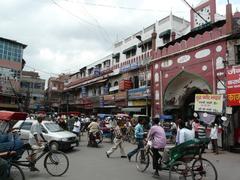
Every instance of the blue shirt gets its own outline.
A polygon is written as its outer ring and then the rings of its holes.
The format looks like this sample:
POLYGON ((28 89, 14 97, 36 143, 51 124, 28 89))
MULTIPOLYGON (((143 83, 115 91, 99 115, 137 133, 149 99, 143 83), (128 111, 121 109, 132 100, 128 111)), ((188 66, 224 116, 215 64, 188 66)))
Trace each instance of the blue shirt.
POLYGON ((144 132, 143 127, 144 126, 138 123, 135 127, 135 138, 139 139, 143 139, 144 132))

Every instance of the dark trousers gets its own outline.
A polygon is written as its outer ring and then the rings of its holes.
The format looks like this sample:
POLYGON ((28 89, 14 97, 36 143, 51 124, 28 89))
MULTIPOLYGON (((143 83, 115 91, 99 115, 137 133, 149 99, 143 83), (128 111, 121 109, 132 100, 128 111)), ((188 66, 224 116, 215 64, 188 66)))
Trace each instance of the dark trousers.
POLYGON ((218 154, 218 148, 217 139, 211 139, 213 149, 213 153, 214 152, 218 154))
POLYGON ((151 150, 153 154, 153 170, 154 168, 157 172, 159 169, 159 159, 162 158, 159 152, 159 149, 153 148, 152 146, 151 150))
POLYGON ((136 148, 132 151, 128 153, 128 155, 130 158, 135 154, 139 151, 138 150, 144 147, 143 140, 144 139, 137 138, 136 140, 137 144, 137 148, 136 148))
POLYGON ((3 160, 5 159, 0 158, 0 178, 1 180, 5 180, 8 179, 8 166, 7 161, 3 160))

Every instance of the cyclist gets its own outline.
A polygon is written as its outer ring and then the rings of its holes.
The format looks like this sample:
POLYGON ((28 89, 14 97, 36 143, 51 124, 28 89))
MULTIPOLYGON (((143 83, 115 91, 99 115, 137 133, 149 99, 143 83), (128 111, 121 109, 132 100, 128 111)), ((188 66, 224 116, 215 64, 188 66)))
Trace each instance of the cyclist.
MULTIPOLYGON (((39 135, 41 137, 44 142, 46 142, 46 141, 42 133, 41 123, 43 119, 43 116, 39 116, 37 119, 37 122, 34 122, 31 127, 29 135, 29 143, 32 149, 32 153, 26 158, 31 162, 33 162, 36 158, 37 153, 40 153, 44 148, 44 146, 39 139, 39 135)), ((34 166, 29 170, 34 171, 40 171, 34 166)))
POLYGON ((99 136, 100 128, 99 124, 97 122, 97 118, 94 118, 92 122, 91 122, 87 128, 89 131, 89 139, 88 146, 96 147, 98 146, 96 141, 96 137, 99 136))
POLYGON ((158 165, 159 160, 161 157, 161 155, 159 153, 160 150, 163 151, 166 145, 166 137, 164 129, 160 126, 159 125, 159 118, 153 118, 152 121, 152 126, 148 134, 147 140, 152 142, 152 146, 151 149, 153 153, 153 169, 155 169, 154 176, 159 176, 159 175, 158 171, 160 167, 158 165))

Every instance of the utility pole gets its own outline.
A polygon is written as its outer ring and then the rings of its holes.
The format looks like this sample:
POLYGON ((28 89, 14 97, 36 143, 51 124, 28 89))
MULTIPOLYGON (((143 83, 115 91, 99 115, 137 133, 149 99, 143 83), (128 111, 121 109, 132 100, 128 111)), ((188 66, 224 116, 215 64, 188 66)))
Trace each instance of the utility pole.
MULTIPOLYGON (((16 98, 18 106, 18 110, 21 112, 23 112, 22 105, 21 101, 20 103, 20 98, 14 88, 12 84, 10 79, 8 79, 9 82, 12 90, 16 98)), ((22 97, 21 100, 22 102, 22 97)))
MULTIPOLYGON (((145 101, 146 105, 145 109, 146 107, 146 114, 148 117, 148 75, 147 77, 148 69, 148 62, 145 62, 145 77, 146 85, 145 83, 146 92, 146 96, 145 101)), ((141 35, 137 35, 136 37, 142 44, 143 50, 146 51, 147 51, 147 47, 142 40, 142 39, 141 35)), ((147 61, 146 57, 146 53, 145 56, 145 61, 147 61)))

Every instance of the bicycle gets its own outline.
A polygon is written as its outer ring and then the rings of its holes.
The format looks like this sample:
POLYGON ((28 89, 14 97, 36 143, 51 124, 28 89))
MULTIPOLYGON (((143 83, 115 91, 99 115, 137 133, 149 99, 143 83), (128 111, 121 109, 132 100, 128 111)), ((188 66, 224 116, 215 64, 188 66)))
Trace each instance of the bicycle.
MULTIPOLYGON (((49 174, 53 176, 61 176, 66 173, 69 167, 69 160, 66 154, 60 151, 55 150, 51 150, 49 147, 49 143, 45 144, 45 147, 41 153, 37 157, 37 158, 32 161, 28 160, 21 160, 13 161, 13 164, 17 164, 15 165, 31 168, 29 169, 35 168, 35 164, 44 156, 45 156, 44 161, 44 167, 49 174)), ((24 148, 27 153, 28 157, 30 155, 30 151, 32 150, 29 144, 26 144, 24 148)))
MULTIPOLYGON (((188 180, 186 179, 201 180, 217 180, 218 178, 216 169, 212 163, 208 160, 202 157, 202 153, 205 147, 203 142, 196 139, 194 139, 181 144, 170 149, 169 154, 170 156, 168 161, 163 161, 162 156, 159 160, 158 167, 159 165, 159 170, 164 170, 169 171, 169 180, 175 179, 175 178, 179 179, 183 179, 188 180)), ((144 172, 148 168, 151 161, 150 157, 154 157, 153 156, 151 149, 149 145, 147 145, 142 149, 140 149, 136 155, 136 167, 140 172, 144 172)))
POLYGON ((2 152, 0 153, 0 157, 6 160, 8 164, 8 173, 7 171, 8 177, 9 179, 20 180, 25 180, 25 176, 21 168, 16 164, 12 162, 12 160, 15 156, 16 158, 16 152, 14 151, 10 151, 8 152, 2 152))

